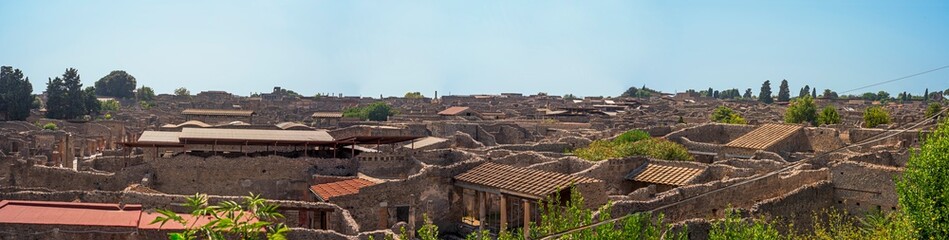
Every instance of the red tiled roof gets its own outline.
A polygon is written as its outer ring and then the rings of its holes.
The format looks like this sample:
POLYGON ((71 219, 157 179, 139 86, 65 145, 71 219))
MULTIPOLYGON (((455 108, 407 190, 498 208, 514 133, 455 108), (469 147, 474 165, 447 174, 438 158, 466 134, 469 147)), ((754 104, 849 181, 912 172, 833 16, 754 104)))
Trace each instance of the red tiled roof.
POLYGON ((662 165, 653 163, 647 163, 642 166, 632 171, 626 178, 635 181, 670 185, 675 186, 682 186, 686 184, 704 171, 705 170, 701 168, 679 167, 662 165))
MULTIPOLYGON (((151 224, 156 218, 163 215, 156 212, 151 213, 147 212, 142 212, 138 227, 139 229, 148 230, 184 230, 188 228, 175 221, 167 221, 163 226, 159 223, 151 224)), ((185 219, 189 224, 194 222, 194 226, 203 226, 214 219, 210 216, 194 217, 196 216, 186 213, 179 213, 178 215, 185 219)), ((245 212, 245 219, 252 223, 257 221, 252 214, 245 212)))
POLYGON ((138 226, 141 210, 141 205, 125 205, 124 209, 120 210, 118 204, 81 203, 59 202, 27 201, 5 200, 0 202, 0 223, 21 224, 62 225, 89 226, 126 227, 134 228, 138 226))
POLYGON ((449 108, 444 110, 438 113, 438 115, 456 115, 465 111, 469 109, 469 107, 451 107, 449 108))
POLYGON ((361 178, 355 178, 351 179, 328 183, 314 185, 310 187, 311 191, 324 201, 329 201, 330 199, 335 197, 349 195, 358 193, 361 188, 374 185, 377 183, 361 178))
POLYGON ((523 168, 489 162, 486 162, 473 169, 454 177, 456 181, 499 189, 503 192, 514 194, 526 194, 538 198, 542 198, 575 184, 601 182, 600 180, 591 178, 564 174, 533 169, 523 168))

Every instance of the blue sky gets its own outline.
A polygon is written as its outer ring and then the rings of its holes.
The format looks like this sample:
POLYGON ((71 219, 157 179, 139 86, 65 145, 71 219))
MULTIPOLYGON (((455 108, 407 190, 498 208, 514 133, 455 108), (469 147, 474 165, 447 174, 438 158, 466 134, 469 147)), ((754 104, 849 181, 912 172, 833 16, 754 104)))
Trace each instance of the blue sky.
MULTIPOLYGON (((805 84, 841 91, 946 65, 949 59, 949 1, 463 1, 37 1, 0 1, 0 65, 11 65, 22 70, 31 78, 36 93, 44 90, 47 78, 61 75, 67 67, 77 68, 87 86, 113 70, 125 70, 161 94, 183 86, 195 93, 202 90, 224 90, 243 95, 253 92, 268 92, 277 85, 308 95, 328 93, 369 96, 400 95, 413 90, 431 96, 435 90, 441 95, 510 92, 616 96, 630 86, 644 86, 669 92, 696 89, 752 88, 756 94, 763 80, 771 80, 776 94, 777 82, 788 78, 793 94, 805 84)), ((915 92, 949 88, 949 69, 873 88, 866 91, 915 92)))

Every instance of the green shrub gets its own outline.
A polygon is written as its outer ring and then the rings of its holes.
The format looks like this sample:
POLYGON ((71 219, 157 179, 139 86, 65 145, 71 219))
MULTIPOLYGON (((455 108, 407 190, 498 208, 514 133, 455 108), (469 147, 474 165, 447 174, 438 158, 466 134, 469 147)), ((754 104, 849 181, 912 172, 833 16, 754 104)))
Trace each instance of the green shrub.
POLYGON ((925 115, 926 118, 929 118, 941 112, 942 110, 942 108, 940 104, 938 103, 932 103, 930 104, 929 104, 926 110, 925 115))
POLYGON ((735 124, 745 124, 747 123, 745 119, 732 109, 725 106, 720 106, 714 110, 711 116, 711 121, 720 123, 735 124))
POLYGON ((183 232, 174 232, 168 233, 170 239, 213 239, 217 240, 232 239, 286 239, 286 234, 291 230, 284 224, 275 222, 285 217, 277 211, 279 206, 275 204, 269 204, 259 196, 251 193, 242 204, 232 201, 222 201, 214 205, 209 205, 207 196, 198 194, 187 198, 184 206, 189 207, 191 216, 206 216, 212 220, 206 223, 189 222, 190 218, 185 218, 167 209, 159 209, 155 211, 161 216, 155 218, 150 224, 160 223, 160 227, 170 221, 172 221, 187 227, 183 232))
POLYGON ((918 150, 912 152, 904 172, 896 184, 899 197, 899 204, 913 228, 917 231, 919 239, 929 239, 949 236, 949 176, 949 136, 949 123, 942 121, 934 132, 929 135, 918 150))
POLYGON ((879 106, 875 106, 866 109, 864 115, 864 127, 871 128, 877 127, 878 125, 890 123, 890 119, 889 114, 886 110, 879 106))
POLYGON ((734 209, 727 209, 725 218, 719 221, 713 223, 709 232, 709 240, 723 240, 746 239, 767 240, 776 239, 782 239, 782 235, 774 227, 772 222, 767 221, 760 219, 754 219, 747 221, 742 218, 734 209))
POLYGON ((621 149, 618 145, 622 145, 611 141, 600 140, 596 140, 584 148, 575 149, 574 153, 577 157, 588 160, 593 161, 597 161, 616 158, 626 157, 622 154, 621 149))
POLYGON ((41 127, 44 129, 47 130, 57 130, 58 128, 58 127, 55 123, 49 122, 51 123, 47 123, 41 127))
POLYGON ((791 101, 785 115, 785 123, 808 123, 814 125, 817 123, 817 119, 816 106, 814 102, 812 97, 808 96, 804 96, 791 101))
POLYGON ((597 161, 634 156, 645 156, 658 159, 671 160, 684 160, 689 161, 694 160, 686 148, 678 144, 664 139, 656 138, 647 138, 647 139, 631 142, 610 141, 600 140, 593 141, 588 147, 578 149, 574 151, 575 155, 580 158, 592 161, 597 161))
POLYGON ((394 115, 395 113, 393 109, 390 106, 383 102, 376 102, 374 103, 360 107, 356 107, 347 109, 343 112, 343 116, 347 117, 358 118, 363 120, 382 121, 386 121, 388 117, 394 115))
POLYGON ((625 143, 636 142, 642 140, 651 138, 650 134, 642 130, 631 130, 626 132, 625 132, 616 137, 613 141, 617 143, 625 143))
POLYGON ((120 109, 120 105, 118 101, 114 100, 108 100, 106 101, 101 101, 99 102, 100 106, 100 110, 105 111, 117 111, 120 109))
POLYGON ((841 117, 837 111, 834 107, 829 106, 824 108, 818 116, 817 119, 818 125, 833 124, 837 124, 841 123, 841 117))

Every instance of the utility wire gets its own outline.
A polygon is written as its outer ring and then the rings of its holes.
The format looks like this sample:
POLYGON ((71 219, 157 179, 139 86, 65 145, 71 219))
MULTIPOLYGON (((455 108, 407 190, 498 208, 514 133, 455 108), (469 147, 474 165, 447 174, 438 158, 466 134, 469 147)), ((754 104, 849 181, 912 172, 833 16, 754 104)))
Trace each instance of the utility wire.
POLYGON ((885 84, 914 77, 917 76, 944 69, 949 68, 949 64, 944 66, 940 67, 909 75, 889 80, 876 83, 856 88, 842 92, 838 94, 842 94, 868 88, 885 84))
MULTIPOLYGON (((864 140, 859 143, 849 145, 842 147, 804 159, 798 161, 785 167, 765 174, 760 176, 751 178, 732 185, 727 186, 693 196, 668 204, 656 208, 645 212, 650 213, 671 207, 702 197, 756 181, 790 170, 811 160, 826 156, 833 153, 854 147, 866 145, 870 143, 881 141, 916 128, 924 124, 932 121, 949 110, 949 108, 946 108, 929 118, 922 119, 913 125, 895 132, 883 132, 873 137, 864 140)), ((637 213, 632 213, 623 216, 575 228, 539 238, 543 240, 554 239, 570 234, 607 224, 614 223, 632 216, 637 213)))

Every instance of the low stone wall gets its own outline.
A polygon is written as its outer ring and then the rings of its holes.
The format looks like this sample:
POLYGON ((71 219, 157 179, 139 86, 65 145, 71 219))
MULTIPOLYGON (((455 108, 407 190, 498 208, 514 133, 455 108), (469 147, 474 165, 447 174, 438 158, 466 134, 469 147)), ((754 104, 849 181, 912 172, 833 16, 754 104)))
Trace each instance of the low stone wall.
POLYGON ((824 210, 834 206, 834 188, 830 181, 820 181, 812 184, 805 185, 795 190, 781 196, 774 198, 765 200, 754 205, 751 209, 752 214, 765 217, 780 217, 782 221, 793 223, 797 231, 811 231, 814 224, 814 216, 824 210))
POLYGON ((893 211, 898 209, 898 198, 895 187, 895 179, 901 175, 903 168, 890 167, 865 163, 849 161, 834 162, 830 166, 830 179, 832 183, 837 208, 853 214, 859 214, 874 211, 893 211))
POLYGON ((735 125, 731 124, 709 123, 672 132, 665 136, 665 138, 673 141, 677 141, 677 139, 684 137, 696 142, 725 144, 755 129, 757 126, 749 125, 735 125))

